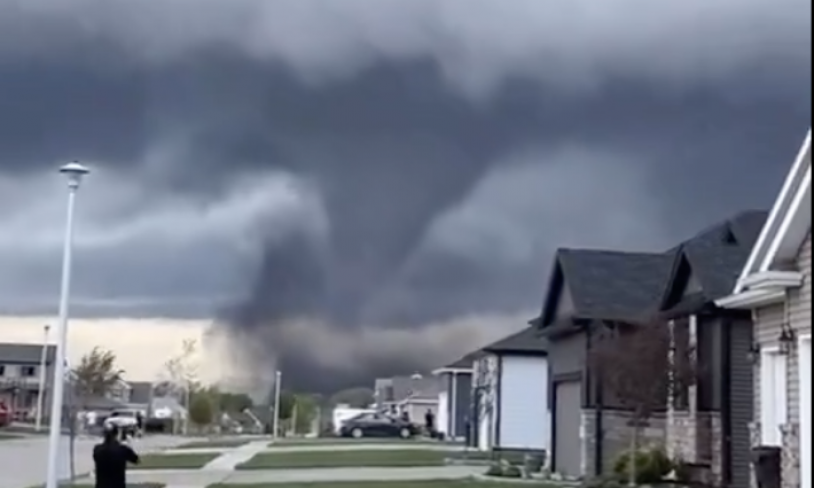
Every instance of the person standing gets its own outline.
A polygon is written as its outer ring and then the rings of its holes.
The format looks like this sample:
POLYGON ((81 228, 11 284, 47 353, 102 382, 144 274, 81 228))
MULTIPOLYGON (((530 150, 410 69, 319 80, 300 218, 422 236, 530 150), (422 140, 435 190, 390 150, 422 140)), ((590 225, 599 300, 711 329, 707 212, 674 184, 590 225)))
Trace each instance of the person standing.
POLYGON ((435 426, 435 417, 434 413, 431 409, 427 409, 424 416, 426 432, 429 437, 434 438, 436 437, 435 426))
POLYGON ((127 488, 126 473, 128 464, 138 464, 140 460, 135 451, 128 445, 119 442, 119 430, 117 426, 109 424, 105 426, 103 442, 94 446, 93 454, 95 477, 95 488, 127 488))

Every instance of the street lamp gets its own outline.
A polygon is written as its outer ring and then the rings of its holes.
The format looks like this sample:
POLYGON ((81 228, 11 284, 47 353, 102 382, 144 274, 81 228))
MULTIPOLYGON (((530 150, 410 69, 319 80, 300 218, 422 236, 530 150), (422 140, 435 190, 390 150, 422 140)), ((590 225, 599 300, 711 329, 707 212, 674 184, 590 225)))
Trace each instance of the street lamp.
POLYGON ((68 178, 68 187, 67 213, 64 240, 61 285, 59 305, 59 317, 56 329, 56 347, 53 395, 51 406, 47 468, 46 488, 58 488, 59 445, 61 434, 66 366, 65 362, 68 325, 70 285, 71 279, 72 246, 73 234, 73 220, 75 197, 83 176, 89 173, 89 169, 75 161, 61 167, 59 172, 68 178))
POLYGON ((281 371, 277 370, 275 373, 274 405, 273 432, 273 439, 276 441, 278 437, 278 432, 280 416, 280 411, 281 379, 281 371))
POLYGON ((37 399, 35 429, 38 433, 41 430, 44 405, 44 393, 46 386, 47 378, 46 374, 48 345, 49 337, 50 325, 46 324, 44 327, 44 339, 41 352, 39 378, 39 385, 37 399))

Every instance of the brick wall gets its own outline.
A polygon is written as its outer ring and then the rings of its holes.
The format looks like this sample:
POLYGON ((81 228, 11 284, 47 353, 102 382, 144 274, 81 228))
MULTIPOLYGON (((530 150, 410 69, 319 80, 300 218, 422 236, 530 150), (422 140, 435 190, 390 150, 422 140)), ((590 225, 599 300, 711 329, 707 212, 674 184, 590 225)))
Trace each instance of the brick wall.
MULTIPOLYGON (((602 410, 602 458, 603 469, 605 473, 611 472, 616 461, 619 456, 630 449, 632 440, 633 428, 630 424, 632 417, 628 412, 612 410, 602 410)), ((594 475, 597 436, 596 435, 596 426, 597 414, 595 410, 589 409, 583 409, 581 418, 582 446, 582 472, 586 475, 594 475)), ((640 449, 665 448, 665 434, 666 418, 664 414, 658 414, 648 420, 648 425, 640 429, 638 442, 640 449)))

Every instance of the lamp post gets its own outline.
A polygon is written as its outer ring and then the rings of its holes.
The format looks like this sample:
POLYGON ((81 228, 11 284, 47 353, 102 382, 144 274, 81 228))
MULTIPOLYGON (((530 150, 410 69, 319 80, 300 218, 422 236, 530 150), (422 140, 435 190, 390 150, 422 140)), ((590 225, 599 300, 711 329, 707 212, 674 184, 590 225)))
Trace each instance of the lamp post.
POLYGON ((83 176, 89 173, 88 169, 77 162, 72 162, 61 167, 59 171, 68 178, 68 189, 67 212, 64 241, 61 284, 59 307, 59 319, 57 324, 55 364, 53 394, 50 417, 46 488, 58 488, 59 446, 61 434, 63 402, 66 372, 66 345, 67 341, 71 272, 74 206, 76 194, 83 176))
POLYGON ((35 430, 39 432, 42 426, 42 416, 44 405, 44 396, 45 386, 47 379, 46 373, 48 344, 49 337, 50 325, 46 324, 44 327, 44 339, 42 347, 40 362, 39 383, 37 401, 35 424, 35 430))
POLYGON ((281 379, 281 371, 277 370, 275 374, 274 407, 273 430, 273 439, 276 441, 278 437, 278 432, 280 416, 280 411, 281 379))

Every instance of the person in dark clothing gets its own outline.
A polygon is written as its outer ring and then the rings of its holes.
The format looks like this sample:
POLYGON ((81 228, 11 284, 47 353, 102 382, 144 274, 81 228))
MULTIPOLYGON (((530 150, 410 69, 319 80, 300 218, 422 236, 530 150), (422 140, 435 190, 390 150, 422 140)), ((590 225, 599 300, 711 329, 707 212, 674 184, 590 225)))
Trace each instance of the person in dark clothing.
POLYGON ((137 425, 136 436, 140 437, 143 435, 144 431, 144 418, 141 412, 139 411, 137 412, 136 413, 136 421, 137 425))
POLYGON ((139 464, 139 457, 132 448, 118 441, 119 430, 115 425, 111 425, 105 429, 103 442, 94 446, 93 455, 95 470, 95 488, 126 488, 126 472, 128 464, 139 464))
POLYGON ((432 438, 436 438, 435 425, 435 415, 431 409, 427 409, 424 416, 425 423, 425 427, 428 435, 432 438))

